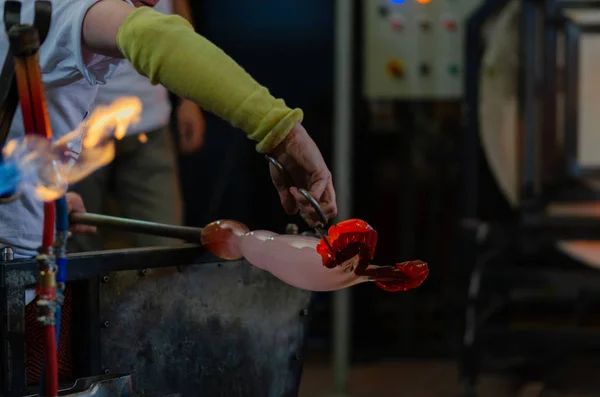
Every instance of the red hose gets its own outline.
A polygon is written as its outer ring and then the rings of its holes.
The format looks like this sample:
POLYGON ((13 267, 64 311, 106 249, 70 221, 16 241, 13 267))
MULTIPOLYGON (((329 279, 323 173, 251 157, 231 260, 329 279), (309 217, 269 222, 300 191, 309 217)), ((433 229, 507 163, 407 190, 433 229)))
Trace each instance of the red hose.
POLYGON ((42 246, 45 251, 50 249, 54 244, 55 213, 55 202, 45 202, 44 205, 44 218, 43 233, 42 246))
POLYGON ((57 353, 56 340, 55 327, 51 325, 49 326, 45 326, 45 348, 47 356, 46 359, 46 375, 45 384, 46 388, 45 393, 45 397, 58 397, 58 376, 57 353))
MULTIPOLYGON (((50 325, 44 325, 45 345, 46 356, 45 365, 45 390, 44 397, 58 397, 58 365, 57 346, 55 326, 52 324, 50 325)), ((55 202, 44 202, 44 215, 42 245, 42 252, 47 254, 51 252, 54 243, 55 213, 55 202)), ((54 300, 56 296, 56 288, 54 285, 48 289, 40 289, 39 294, 47 299, 54 300)))
MULTIPOLYGON (((17 79, 18 92, 20 100, 25 134, 38 134, 50 140, 52 139, 52 131, 47 111, 42 75, 39 60, 39 51, 33 54, 22 56, 15 56, 15 72, 17 79)), ((46 397, 54 397, 58 395, 58 369, 55 325, 44 325, 46 358, 45 393, 46 397)), ((44 214, 42 244, 41 254, 52 255, 52 249, 54 245, 55 217, 55 202, 44 203, 44 214)), ((52 301, 56 298, 55 279, 40 287, 41 292, 39 296, 52 301)))

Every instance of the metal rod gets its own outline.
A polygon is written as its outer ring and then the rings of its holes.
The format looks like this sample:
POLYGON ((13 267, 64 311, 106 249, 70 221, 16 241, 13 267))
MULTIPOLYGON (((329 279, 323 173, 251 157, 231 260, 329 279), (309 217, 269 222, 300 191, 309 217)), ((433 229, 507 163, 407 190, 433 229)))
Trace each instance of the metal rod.
MULTIPOLYGON (((325 216, 317 200, 304 188, 298 188, 298 192, 308 201, 315 211, 320 220, 320 223, 314 227, 315 230, 320 237, 326 244, 331 253, 335 255, 335 252, 327 237, 326 233, 324 229, 329 221, 325 216)), ((294 186, 293 180, 287 171, 279 161, 268 155, 264 156, 281 174, 284 178, 287 186, 294 186)))
MULTIPOLYGON (((354 0, 335 0, 335 12, 334 107, 333 133, 334 137, 334 156, 333 174, 335 183, 338 209, 338 215, 340 219, 349 219, 351 215, 352 170, 353 116, 353 72, 352 68, 353 62, 354 17, 353 12, 354 0)), ((344 289, 334 293, 333 306, 333 356, 334 392, 338 395, 346 395, 350 368, 350 312, 351 300, 350 289, 344 289)))
MULTIPOLYGON (((320 224, 318 227, 322 229, 325 228, 328 223, 328 220, 321 208, 318 202, 306 189, 302 188, 298 188, 298 192, 306 199, 313 208, 319 218, 320 224)), ((295 186, 294 182, 288 172, 278 160, 266 154, 265 157, 280 173, 283 177, 287 186, 291 187, 295 186)), ((333 253, 333 250, 330 245, 328 241, 326 242, 333 253)))
POLYGON ((77 213, 70 216, 71 223, 100 227, 110 228, 118 230, 179 239, 194 243, 201 243, 201 238, 202 228, 180 226, 149 222, 89 213, 77 213))

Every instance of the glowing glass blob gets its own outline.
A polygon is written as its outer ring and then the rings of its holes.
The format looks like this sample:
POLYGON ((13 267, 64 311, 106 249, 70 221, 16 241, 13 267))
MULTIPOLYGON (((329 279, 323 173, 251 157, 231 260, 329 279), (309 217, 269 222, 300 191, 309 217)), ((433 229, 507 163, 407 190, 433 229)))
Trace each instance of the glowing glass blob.
POLYGON ((47 138, 36 135, 28 135, 21 139, 8 141, 2 151, 4 161, 0 168, 0 194, 5 194, 19 190, 33 189, 35 191, 39 190, 42 196, 60 197, 66 191, 68 184, 64 177, 67 171, 66 165, 62 160, 59 152, 54 149, 47 138))
POLYGON ((328 239, 333 248, 333 254, 324 242, 315 237, 296 235, 281 235, 268 231, 251 231, 244 225, 236 221, 222 220, 207 225, 202 231, 202 242, 208 250, 218 257, 228 260, 244 258, 253 265, 272 274, 288 284, 301 289, 316 291, 333 291, 349 287, 364 282, 373 282, 382 289, 391 292, 404 291, 419 287, 429 274, 428 265, 420 260, 401 263, 394 266, 377 266, 369 264, 374 254, 378 234, 366 222, 359 220, 348 220, 330 228, 328 239))
POLYGON ((212 222, 203 229, 201 236, 201 241, 204 247, 217 256, 222 259, 229 260, 234 260, 239 259, 243 256, 240 245, 242 236, 249 232, 248 227, 242 223, 230 220, 212 222))

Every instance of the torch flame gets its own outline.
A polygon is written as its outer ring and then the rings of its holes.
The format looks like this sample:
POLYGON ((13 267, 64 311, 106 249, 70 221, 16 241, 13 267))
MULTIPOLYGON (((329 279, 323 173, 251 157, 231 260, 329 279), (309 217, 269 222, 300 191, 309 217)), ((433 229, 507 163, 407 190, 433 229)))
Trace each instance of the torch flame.
POLYGON ((53 144, 44 138, 36 135, 28 135, 24 138, 8 141, 2 151, 6 163, 0 169, 0 193, 7 191, 16 190, 19 186, 7 186, 15 183, 11 173, 11 167, 16 167, 20 170, 20 188, 32 188, 37 198, 47 202, 56 200, 65 194, 69 184, 79 181, 112 161, 115 155, 114 138, 122 140, 131 124, 139 123, 142 106, 140 99, 136 97, 124 97, 116 100, 110 105, 97 107, 88 120, 84 121, 79 128, 67 134, 53 144))
POLYGON ((115 100, 111 105, 97 108, 86 123, 87 130, 83 145, 84 149, 88 149, 97 147, 101 141, 107 138, 107 133, 114 130, 114 137, 119 140, 124 137, 130 124, 135 123, 139 123, 142 104, 139 98, 135 97, 125 97, 115 100))

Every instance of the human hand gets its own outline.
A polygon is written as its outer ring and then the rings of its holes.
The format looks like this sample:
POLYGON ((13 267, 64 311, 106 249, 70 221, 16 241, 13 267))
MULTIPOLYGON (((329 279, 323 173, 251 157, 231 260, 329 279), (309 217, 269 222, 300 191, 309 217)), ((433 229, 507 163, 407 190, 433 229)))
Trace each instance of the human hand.
MULTIPOLYGON (((85 213, 86 209, 84 205, 83 200, 79 194, 72 192, 67 192, 65 197, 66 197, 68 212, 69 216, 74 213, 85 213)), ((92 234, 96 233, 97 229, 96 227, 92 226, 76 224, 75 225, 71 224, 70 227, 70 231, 75 234, 92 234)))
POLYGON ((182 154, 189 154, 198 150, 204 144, 205 122, 201 109, 193 102, 188 100, 182 99, 177 108, 177 118, 179 134, 179 149, 182 154))
POLYGON ((297 124, 280 145, 277 146, 271 155, 278 160, 291 177, 295 187, 287 186, 285 178, 276 167, 270 164, 270 172, 272 180, 279 194, 282 206, 290 216, 299 212, 306 222, 314 228, 320 221, 316 212, 307 200, 298 192, 298 188, 305 188, 313 198, 317 200, 326 218, 331 219, 337 215, 337 208, 335 192, 332 182, 332 176, 317 146, 301 124, 297 124))

